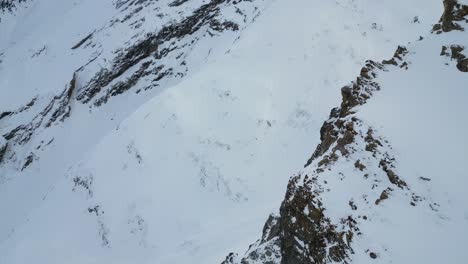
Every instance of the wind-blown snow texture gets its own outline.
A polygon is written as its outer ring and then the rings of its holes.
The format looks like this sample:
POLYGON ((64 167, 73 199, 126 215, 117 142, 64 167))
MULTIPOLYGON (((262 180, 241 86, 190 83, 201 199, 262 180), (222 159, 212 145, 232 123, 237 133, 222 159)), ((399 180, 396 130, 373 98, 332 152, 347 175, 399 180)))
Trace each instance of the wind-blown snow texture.
POLYGON ((428 33, 444 9, 441 1, 365 0, 294 0, 212 1, 53 0, 47 1, 27 0, 1 13, 0 30, 0 199, 0 263, 222 263, 229 251, 232 264, 244 257, 247 263, 302 263, 294 247, 314 244, 314 261, 405 263, 457 263, 466 257, 468 213, 462 187, 468 185, 461 164, 467 163, 466 127, 457 113, 466 113, 466 74, 459 69, 468 54, 456 47, 467 44, 465 32, 428 33), (260 236, 265 219, 281 204, 289 177, 302 167, 319 141, 319 131, 331 108, 340 102, 338 89, 356 76, 367 58, 380 61, 407 42, 412 42, 396 61, 368 66, 377 76, 359 102, 345 103, 343 115, 335 119, 343 124, 328 147, 321 149, 311 164, 290 181, 279 215, 269 218, 261 239, 244 254, 247 247, 260 236), (307 223, 304 214, 313 214, 325 229, 307 223), (319 193, 310 200, 306 195, 310 188, 319 193), (296 206, 311 203, 307 210, 295 211, 296 206), (305 175, 319 175, 304 184, 305 175), (352 135, 353 141, 338 139, 343 135, 352 135), (295 233, 303 223, 305 232, 295 233), (426 77, 438 74, 436 82, 426 77))

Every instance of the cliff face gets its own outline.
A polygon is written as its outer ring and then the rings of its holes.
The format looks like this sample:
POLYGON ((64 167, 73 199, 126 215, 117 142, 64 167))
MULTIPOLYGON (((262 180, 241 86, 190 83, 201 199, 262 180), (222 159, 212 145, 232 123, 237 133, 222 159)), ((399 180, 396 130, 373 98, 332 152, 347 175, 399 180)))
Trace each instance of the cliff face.
MULTIPOLYGON (((380 62, 368 61, 356 81, 341 89, 342 101, 340 107, 334 108, 320 130, 320 142, 303 170, 291 178, 278 215, 271 215, 265 225, 262 237, 242 255, 231 253, 223 263, 279 263, 283 264, 316 263, 373 263, 377 258, 383 263, 425 263, 456 262, 467 257, 460 250, 459 243, 466 244, 468 231, 468 209, 464 204, 465 199, 461 189, 453 190, 449 198, 434 194, 444 192, 440 181, 450 183, 467 181, 458 168, 458 162, 467 158, 465 150, 456 152, 457 160, 442 165, 448 172, 442 175, 426 169, 426 162, 437 163, 444 159, 437 152, 437 143, 425 142, 433 145, 431 157, 413 150, 406 155, 401 153, 403 144, 408 148, 418 148, 420 140, 410 136, 420 128, 433 141, 444 140, 439 132, 425 130, 417 119, 426 119, 416 113, 423 112, 433 125, 446 124, 445 133, 457 126, 457 122, 445 121, 455 115, 463 119, 468 110, 457 97, 467 98, 466 54, 465 47, 467 21, 467 5, 448 0, 444 2, 444 12, 440 22, 434 26, 433 34, 405 47, 399 47, 391 59, 380 62), (420 102, 439 100, 438 95, 446 102, 452 100, 456 107, 449 110, 436 109, 428 110, 434 105, 420 102), (427 83, 422 76, 428 74, 437 74, 438 82, 427 83), (446 248, 444 256, 420 248, 446 248), (392 98, 390 105, 381 99, 387 96, 392 98), (404 109, 403 116, 396 114, 399 108, 404 109), (390 131, 391 139, 384 137, 386 131, 390 131), (393 140, 399 143, 397 149, 392 146, 393 140), (421 112, 414 108, 425 108, 421 112), (389 232, 375 232, 379 229, 389 232), (405 248, 400 247, 401 242, 405 244, 405 248), (447 35, 451 31, 459 31, 447 35)), ((465 148, 468 142, 459 133, 446 144, 453 148, 459 144, 465 148)), ((459 126, 460 130, 467 131, 467 126, 459 126)))

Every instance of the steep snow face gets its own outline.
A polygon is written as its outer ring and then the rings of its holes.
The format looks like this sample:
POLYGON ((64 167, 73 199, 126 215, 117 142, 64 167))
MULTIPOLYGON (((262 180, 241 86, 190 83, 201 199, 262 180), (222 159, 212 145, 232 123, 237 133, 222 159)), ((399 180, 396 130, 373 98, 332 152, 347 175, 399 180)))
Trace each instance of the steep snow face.
POLYGON ((171 85, 179 81, 200 65, 225 52, 239 36, 242 29, 256 17, 264 6, 262 1, 227 2, 223 1, 194 1, 181 5, 174 5, 172 1, 98 1, 83 1, 76 5, 74 1, 49 1, 45 3, 33 2, 0 25, 5 34, 0 75, 1 93, 9 96, 1 96, 0 133, 10 142, 0 172, 2 195, 8 202, 1 203, 0 207, 10 212, 8 219, 2 220, 5 225, 0 232, 4 240, 17 223, 24 221, 31 210, 39 205, 43 196, 54 183, 63 176, 70 166, 75 163, 103 137, 139 106, 171 85), (102 102, 97 107, 96 100, 110 97, 117 100, 102 102), (43 40, 44 46, 30 50, 39 40, 43 40), (18 194, 18 189, 27 192, 26 196, 18 194), (82 22, 84 14, 91 19, 82 22))
POLYGON ((246 245, 256 238, 266 217, 281 202, 289 176, 303 165, 312 147, 318 143, 318 131, 330 108, 338 102, 339 87, 352 78, 367 58, 381 59, 391 52, 397 43, 415 40, 439 18, 441 3, 422 1, 373 1, 369 0, 309 1, 57 1, 35 1, 0 23, 0 29, 7 37, 0 43, 0 93, 9 95, 0 97, 0 132, 9 140, 5 158, 1 166, 0 209, 8 214, 2 218, 0 228, 0 262, 11 263, 134 263, 220 263, 227 252, 244 250, 246 245))
POLYGON ((340 107, 332 110, 330 117, 321 128, 321 140, 306 167, 290 180, 279 214, 270 216, 264 227, 262 237, 243 254, 230 253, 224 263, 322 263, 344 262, 361 263, 439 263, 444 262, 455 263, 468 258, 468 253, 463 249, 468 243, 468 200, 465 194, 468 179, 462 165, 468 162, 466 133, 468 126, 460 121, 468 110, 464 101, 468 98, 467 81, 466 33, 462 29, 467 27, 468 6, 446 4, 446 10, 440 22, 455 25, 446 27, 434 26, 434 34, 405 47, 399 47, 393 58, 379 63, 368 61, 356 81, 342 89, 342 102, 340 107))

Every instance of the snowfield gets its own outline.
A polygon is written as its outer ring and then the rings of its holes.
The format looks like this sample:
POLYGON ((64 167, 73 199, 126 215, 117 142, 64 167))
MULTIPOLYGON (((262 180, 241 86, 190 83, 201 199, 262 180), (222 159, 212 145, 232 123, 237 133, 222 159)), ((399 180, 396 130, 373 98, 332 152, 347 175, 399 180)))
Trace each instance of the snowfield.
POLYGON ((378 150, 395 158, 398 175, 411 187, 399 189, 384 181, 365 179, 355 165, 355 159, 368 160, 367 170, 385 176, 371 154, 357 151, 348 159, 341 159, 321 175, 331 191, 322 195, 327 216, 336 223, 351 210, 348 203, 352 197, 358 209, 349 214, 365 216, 369 221, 358 220, 362 236, 355 236, 351 263, 459 263, 468 256, 464 249, 468 243, 468 200, 464 194, 468 181, 463 165, 468 162, 467 126, 463 123, 468 95, 466 73, 457 70, 454 61, 439 55, 442 45, 467 44, 466 32, 453 32, 436 35, 429 32, 443 11, 442 1, 358 0, 150 1, 30 0, 19 4, 13 12, 0 12, 0 177, 0 263, 221 263, 230 252, 237 252, 241 259, 249 245, 257 240, 270 213, 277 213, 291 176, 301 173, 311 173, 317 168, 315 163, 301 170, 320 140, 320 130, 331 109, 341 103, 340 88, 356 78, 367 59, 379 61, 390 57, 398 45, 408 45, 408 70, 396 67, 378 74, 379 89, 355 114, 361 121, 358 131, 365 134, 371 126, 378 136, 389 141, 378 150), (394 189, 389 198, 376 206, 374 202, 388 186, 394 189), (19 126, 24 133, 12 133, 19 126), (368 258, 371 250, 378 259, 368 258), (371 205, 361 198, 367 194, 371 205), (2 160, 2 146, 7 146, 2 160))

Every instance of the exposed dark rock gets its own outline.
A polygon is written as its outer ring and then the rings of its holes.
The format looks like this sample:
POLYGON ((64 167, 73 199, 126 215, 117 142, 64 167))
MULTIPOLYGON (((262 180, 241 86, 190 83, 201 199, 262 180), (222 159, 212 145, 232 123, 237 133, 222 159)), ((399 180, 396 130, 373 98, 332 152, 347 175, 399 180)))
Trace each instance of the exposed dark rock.
POLYGON ((468 58, 458 61, 457 66, 458 69, 463 72, 468 72, 468 58))
POLYGON ((31 152, 27 157, 21 169, 21 171, 22 171, 31 165, 36 158, 35 154, 31 152))
POLYGON ((8 143, 6 140, 3 144, 1 140, 0 139, 0 163, 2 162, 5 154, 8 147, 8 143))
MULTIPOLYGON (((355 107, 366 103, 373 93, 381 89, 379 84, 374 80, 380 72, 394 66, 406 68, 407 64, 403 60, 408 51, 403 47, 399 47, 391 60, 380 63, 367 61, 366 66, 362 68, 359 77, 350 85, 343 87, 341 91, 342 99, 340 107, 332 109, 328 120, 324 122, 320 132, 320 142, 304 167, 308 167, 315 161, 316 168, 311 175, 298 175, 291 178, 288 185, 285 197, 280 208, 280 215, 276 218, 274 228, 269 225, 269 230, 276 230, 277 235, 260 240, 250 248, 246 256, 240 263, 256 263, 265 257, 264 245, 277 245, 280 249, 280 256, 273 263, 277 264, 330 263, 349 263, 353 251, 352 246, 353 236, 361 234, 357 223, 351 214, 343 218, 338 222, 334 222, 326 216, 326 212, 322 203, 321 194, 327 190, 322 187, 317 180, 326 169, 330 169, 332 165, 340 159, 353 160, 352 153, 358 153, 372 152, 372 158, 365 162, 373 162, 375 166, 380 166, 390 182, 402 188, 406 187, 406 183, 395 174, 393 164, 394 160, 386 150, 390 147, 381 143, 381 138, 375 135, 372 128, 363 128, 363 122, 353 115, 355 107), (249 262, 249 258, 256 261, 249 262)), ((375 203, 378 204, 389 197, 389 187, 375 203)), ((367 167, 358 160, 353 165, 362 172, 367 167)), ((351 208, 350 213, 359 209, 351 198, 348 204, 351 208)), ((234 261, 233 255, 224 263, 239 263, 234 261)), ((346 177, 342 172, 338 172, 339 177, 346 177)), ((366 173, 365 180, 369 177, 366 173)), ((364 220, 369 219, 364 215, 364 220)))
POLYGON ((375 139, 373 135, 373 131, 370 127, 367 132, 367 134, 365 138, 366 145, 365 150, 371 152, 375 155, 379 146, 382 146, 381 142, 377 139, 375 139))
POLYGON ((338 156, 334 153, 330 154, 332 155, 324 155, 322 159, 318 162, 318 166, 319 168, 328 166, 328 165, 332 164, 336 161, 338 160, 338 156))
POLYGON ((189 0, 176 0, 172 2, 168 5, 172 7, 176 6, 179 6, 187 2, 189 0))
POLYGON ((415 194, 414 192, 412 195, 412 199, 410 203, 413 206, 415 206, 420 202, 425 200, 425 198, 415 194))
POLYGON ((12 116, 16 114, 18 114, 28 110, 36 103, 37 99, 35 96, 34 98, 25 105, 14 111, 8 111, 0 113, 0 120, 7 117, 12 116))
POLYGON ((360 160, 357 160, 354 165, 355 167, 356 168, 360 170, 361 171, 363 171, 366 167, 365 165, 360 162, 360 160))
POLYGON ((349 152, 347 148, 348 145, 354 142, 354 138, 357 133, 354 129, 353 124, 354 126, 353 122, 348 122, 345 128, 345 130, 342 134, 342 138, 341 136, 336 142, 336 144, 334 148, 333 147, 333 152, 336 153, 336 151, 340 151, 341 155, 344 156, 348 156, 349 152))
MULTIPOLYGON (((149 71, 146 71, 149 66, 152 62, 148 61, 143 63, 142 64, 138 70, 129 78, 124 81, 121 81, 112 86, 106 93, 106 95, 98 99, 95 103, 96 107, 102 104, 107 102, 110 97, 113 96, 121 94, 133 87, 138 81, 141 77, 146 76, 153 72, 149 71)), ((161 66, 160 68, 156 68, 153 73, 156 74, 159 72, 157 71, 163 68, 161 66)))
POLYGON ((94 206, 88 207, 88 213, 92 214, 96 214, 94 215, 98 216, 104 213, 100 208, 100 207, 101 206, 98 205, 94 206))
MULTIPOLYGON (((252 18, 260 12, 254 5, 253 1, 210 0, 203 3, 192 12, 180 20, 163 26, 159 31, 146 35, 130 47, 116 51, 110 67, 99 70, 91 79, 83 80, 78 85, 77 80, 80 73, 98 58, 100 58, 101 53, 94 54, 92 58, 75 72, 69 84, 46 104, 34 107, 36 103, 36 97, 19 109, 0 112, 0 119, 5 120, 13 117, 23 122, 2 131, 0 135, 9 141, 12 156, 16 155, 18 147, 28 148, 27 144, 40 129, 47 128, 65 120, 71 115, 73 102, 75 98, 82 103, 92 103, 97 106, 107 103, 110 98, 124 93, 137 85, 141 79, 145 79, 148 83, 138 89, 136 93, 157 87, 166 80, 173 78, 181 78, 187 74, 189 66, 186 65, 186 57, 194 45, 202 38, 213 36, 225 31, 236 31, 240 29, 239 25, 232 21, 226 20, 221 13, 221 9, 230 8, 237 10, 252 7, 252 18), (22 112, 31 110, 30 108, 37 112, 24 118, 17 116, 22 112), (168 67, 164 64, 183 66, 176 68, 168 67), (244 4, 238 6, 239 2, 244 4)), ((118 10, 127 14, 135 14, 154 2, 153 0, 118 0, 114 2, 118 10)), ((92 44, 94 32, 87 35, 70 48, 74 49, 82 48, 92 44)), ((15 4, 26 0, 0 0, 0 10, 14 8, 15 4)), ((172 1, 172 6, 183 5, 184 0, 172 1)), ((123 20, 119 17, 110 23, 122 22, 132 16, 128 15, 123 20)), ((45 146, 41 144, 33 147, 40 149, 45 146)), ((139 23, 145 22, 140 19, 139 23)))
MULTIPOLYGON (((37 129, 43 125, 45 127, 49 127, 58 120, 62 122, 68 117, 70 116, 71 106, 70 106, 75 88, 75 74, 71 81, 61 93, 53 97, 49 104, 46 105, 41 112, 36 115, 29 123, 23 124, 18 126, 9 132, 3 135, 5 139, 14 141, 15 144, 24 145, 31 139, 37 129)), ((22 108, 22 111, 16 112, 16 114, 26 110, 34 104, 35 100, 34 98, 32 101, 22 108)))
POLYGON ((460 45, 451 45, 450 47, 444 46, 442 47, 441 56, 446 56, 451 58, 452 59, 457 60, 464 59, 465 57, 465 55, 461 52, 464 50, 464 46, 460 45))
POLYGON ((318 185, 314 180, 305 176, 303 182, 299 182, 301 179, 300 175, 292 178, 289 184, 285 198, 280 209, 280 217, 279 221, 282 262, 282 264, 317 263, 342 262, 349 258, 350 244, 352 240, 352 232, 338 231, 328 218, 324 214, 324 209, 318 195, 318 185), (333 246, 327 251, 329 244, 333 246))
POLYGON ((262 236, 262 241, 266 241, 270 240, 276 236, 279 235, 280 231, 278 224, 278 216, 272 215, 270 215, 265 224, 262 231, 263 237, 262 236))
POLYGON ((11 12, 16 8, 17 4, 27 1, 25 0, 0 0, 0 11, 5 12, 3 11, 7 11, 11 12))
POLYGON ((75 45, 71 48, 72 50, 76 49, 80 47, 93 36, 93 33, 91 33, 85 37, 81 40, 75 45))
POLYGON ((76 192, 79 188, 84 189, 85 192, 87 193, 88 197, 92 197, 93 196, 93 192, 92 187, 94 179, 93 179, 92 175, 88 176, 77 176, 73 178, 74 186, 72 190, 76 192))
POLYGON ((438 24, 434 25, 433 32, 439 34, 443 32, 449 32, 453 30, 457 30, 462 31, 464 30, 463 24, 459 23, 462 22, 468 23, 468 18, 466 17, 468 14, 468 6, 459 4, 457 0, 444 0, 444 12, 438 24))
POLYGON ((465 47, 461 45, 451 45, 450 47, 444 46, 442 48, 441 54, 439 55, 443 56, 450 57, 450 59, 458 61, 457 62, 457 66, 456 64, 457 69, 463 72, 468 72, 468 59, 463 53, 465 47))
POLYGON ((10 111, 5 111, 7 112, 1 112, 0 115, 0 120, 4 118, 5 117, 10 116, 14 113, 10 111))
POLYGON ((375 201, 375 205, 378 205, 383 201, 389 198, 389 195, 392 190, 393 189, 387 188, 386 190, 382 191, 382 192, 379 198, 375 201))
POLYGON ((391 160, 388 158, 384 159, 382 159, 379 164, 379 167, 381 167, 383 171, 387 174, 389 181, 393 184, 399 187, 399 188, 403 188, 407 187, 407 186, 406 182, 400 179, 395 173, 392 169, 393 165, 392 164, 392 160, 391 160))
POLYGON ((315 180, 308 177, 295 176, 290 181, 286 195, 281 207, 279 216, 270 216, 264 227, 262 238, 249 248, 244 258, 239 261, 237 254, 231 253, 222 264, 236 263, 247 264, 253 263, 290 264, 315 263, 327 263, 336 262, 347 263, 352 250, 350 246, 353 236, 353 232, 357 231, 356 222, 350 217, 341 221, 340 225, 348 228, 339 228, 326 217, 319 196, 321 188, 315 180))
POLYGON ((220 263, 223 264, 236 264, 237 262, 238 254, 234 253, 230 252, 232 253, 229 253, 225 260, 222 262, 220 263))
MULTIPOLYGON (((227 30, 235 31, 240 28, 236 23, 229 21, 220 21, 218 17, 220 13, 220 5, 227 1, 225 0, 212 0, 208 3, 203 5, 197 9, 188 17, 179 22, 168 25, 162 28, 159 32, 149 34, 140 42, 120 52, 114 60, 110 69, 103 69, 96 74, 90 81, 81 88, 76 98, 83 103, 88 103, 107 86, 113 81, 121 76, 128 70, 133 67, 138 65, 139 69, 128 80, 115 84, 106 92, 104 96, 96 101, 94 105, 98 106, 107 101, 109 97, 120 94, 134 86, 140 78, 154 72, 158 73, 162 70, 158 62, 172 51, 181 48, 173 44, 175 40, 180 40, 186 36, 191 35, 206 26, 209 29, 216 32, 221 32, 227 30), (170 43, 170 45, 164 45, 162 44, 170 43)), ((172 73, 168 68, 160 78, 172 73)), ((182 61, 183 57, 178 59, 182 61)), ((231 4, 236 4, 236 1, 231 4)))
POLYGON ((329 120, 325 121, 320 130, 320 139, 321 141, 314 152, 311 157, 307 162, 304 167, 306 167, 311 164, 313 160, 321 156, 336 142, 340 139, 338 146, 335 147, 345 154, 346 150, 342 147, 352 142, 354 135, 353 125, 354 119, 350 121, 346 121, 343 119, 351 114, 353 114, 352 109, 357 106, 363 104, 372 96, 373 92, 380 90, 379 84, 373 80, 377 75, 377 71, 384 71, 385 69, 384 63, 397 66, 404 63, 403 58, 408 52, 405 47, 399 46, 392 59, 382 63, 378 63, 371 61, 366 61, 366 66, 361 69, 360 76, 352 84, 341 89, 342 101, 340 108, 333 108, 330 114, 329 120), (344 134, 344 137, 339 137, 340 134, 344 134))
POLYGON ((281 259, 281 250, 279 241, 278 236, 280 236, 281 228, 280 230, 279 216, 274 215, 270 215, 263 228, 262 238, 252 245, 241 260, 237 253, 230 253, 226 258, 221 264, 251 264, 256 263, 277 264, 281 259))
POLYGON ((403 58, 408 52, 406 48, 402 46, 399 46, 396 51, 394 55, 390 60, 386 60, 382 61, 382 64, 388 65, 388 64, 396 66, 399 64, 397 60, 401 61, 403 58))
POLYGON ((57 106, 55 110, 49 120, 46 124, 46 127, 48 127, 58 119, 62 122, 67 118, 70 116, 71 110, 71 105, 72 97, 74 93, 76 86, 76 73, 75 73, 67 88, 58 96, 54 97, 54 100, 58 101, 57 102, 57 106))

